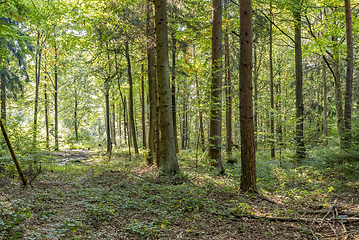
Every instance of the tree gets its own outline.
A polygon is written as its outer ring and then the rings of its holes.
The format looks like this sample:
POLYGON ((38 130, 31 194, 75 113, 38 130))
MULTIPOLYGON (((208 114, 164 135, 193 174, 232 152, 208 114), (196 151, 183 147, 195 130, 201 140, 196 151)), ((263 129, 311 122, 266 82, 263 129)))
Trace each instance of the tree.
POLYGON ((251 0, 240 0, 240 40, 241 44, 240 53, 240 118, 241 144, 241 159, 242 163, 241 188, 244 192, 250 191, 257 192, 256 181, 256 173, 255 150, 254 136, 253 113, 252 88, 252 13, 251 0))
POLYGON ((130 58, 128 41, 126 41, 125 46, 125 53, 127 62, 127 66, 129 89, 129 113, 130 123, 131 129, 130 129, 132 137, 133 143, 133 145, 135 149, 135 154, 137 155, 139 154, 137 142, 137 138, 135 128, 134 116, 133 111, 133 86, 132 79, 131 62, 130 58))
POLYGON ((209 146, 209 150, 208 155, 211 161, 211 165, 216 167, 220 172, 224 171, 221 158, 221 133, 222 115, 221 108, 222 100, 221 102, 222 74, 222 0, 212 0, 212 66, 211 89, 211 104, 210 123, 209 146))
POLYGON ((350 0, 345 0, 345 5, 346 27, 347 50, 347 59, 346 57, 347 65, 346 85, 345 100, 345 107, 344 111, 345 125, 346 132, 345 136, 345 140, 346 144, 348 144, 351 138, 351 122, 352 96, 353 74, 353 70, 354 66, 353 61, 353 31, 351 13, 351 7, 350 0))
POLYGON ((296 94, 296 117, 297 121, 296 126, 296 143, 297 149, 296 151, 298 160, 305 157, 304 139, 303 138, 304 134, 303 129, 304 131, 304 115, 303 94, 302 89, 303 85, 302 62, 301 34, 301 13, 302 9, 300 0, 296 0, 293 11, 294 20, 295 38, 295 64, 296 80, 295 84, 296 88, 295 90, 296 94))
POLYGON ((159 98, 158 107, 160 137, 159 148, 159 167, 162 174, 169 175, 173 175, 179 172, 179 168, 177 160, 173 128, 170 82, 169 71, 168 48, 167 19, 166 4, 166 0, 154 0, 155 14, 155 22, 156 44, 156 77, 158 85, 158 94, 159 98))
POLYGON ((149 95, 148 93, 149 99, 150 110, 149 117, 149 135, 148 133, 149 138, 148 142, 149 148, 149 154, 147 158, 147 164, 152 165, 156 157, 156 151, 157 147, 156 146, 158 142, 157 139, 155 130, 156 126, 157 118, 157 85, 156 81, 155 60, 155 39, 154 32, 155 30, 153 18, 152 16, 154 11, 152 3, 148 0, 146 2, 146 11, 147 15, 146 24, 147 48, 148 81, 149 95))

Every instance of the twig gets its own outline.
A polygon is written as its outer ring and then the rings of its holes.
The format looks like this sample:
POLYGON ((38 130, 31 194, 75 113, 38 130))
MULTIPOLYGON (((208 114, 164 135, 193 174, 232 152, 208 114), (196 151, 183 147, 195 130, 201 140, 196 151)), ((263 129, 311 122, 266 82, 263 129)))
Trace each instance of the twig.
POLYGON ((324 217, 321 222, 320 227, 322 226, 325 219, 333 209, 336 205, 337 204, 337 200, 335 200, 334 204, 332 206, 328 211, 326 215, 324 217))
POLYGON ((339 237, 332 225, 332 224, 329 223, 329 225, 332 230, 336 236, 338 240, 339 237))
POLYGON ((339 221, 339 223, 343 226, 344 232, 339 234, 346 234, 344 238, 344 240, 346 240, 348 237, 347 231, 345 226, 342 221, 339 221))

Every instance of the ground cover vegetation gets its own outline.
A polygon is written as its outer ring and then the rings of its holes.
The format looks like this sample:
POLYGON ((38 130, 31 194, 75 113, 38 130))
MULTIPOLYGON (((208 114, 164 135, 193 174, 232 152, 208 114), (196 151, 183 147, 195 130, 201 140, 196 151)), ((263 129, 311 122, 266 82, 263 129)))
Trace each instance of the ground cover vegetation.
POLYGON ((359 2, 355 0, 306 1, 298 0, 185 1, 59 0, 8 0, 0 2, 0 93, 1 97, 0 180, 0 239, 316 239, 355 239, 359 237, 359 94, 357 56, 359 2))

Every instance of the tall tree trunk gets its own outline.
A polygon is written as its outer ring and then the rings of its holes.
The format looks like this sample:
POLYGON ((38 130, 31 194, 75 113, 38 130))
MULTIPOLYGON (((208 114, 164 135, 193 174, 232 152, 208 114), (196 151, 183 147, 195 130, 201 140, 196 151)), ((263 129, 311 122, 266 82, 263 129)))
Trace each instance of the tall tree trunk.
MULTIPOLYGON (((195 78, 196 93, 197 97, 198 108, 199 124, 200 130, 199 128, 200 134, 200 143, 203 153, 205 150, 205 139, 204 134, 203 119, 201 107, 200 94, 199 90, 198 77, 198 73, 196 73, 195 78)), ((193 44, 193 52, 194 62, 196 62, 195 47, 193 44)))
POLYGON ((323 87, 323 145, 324 147, 327 146, 328 142, 327 135, 327 79, 326 74, 325 61, 323 56, 322 61, 322 69, 323 87))
POLYGON ((108 42, 106 42, 107 53, 108 63, 108 74, 107 79, 106 79, 104 84, 105 90, 105 99, 106 111, 105 113, 106 125, 107 149, 107 153, 110 153, 111 147, 111 141, 110 122, 110 105, 109 100, 110 80, 111 71, 110 56, 108 45, 108 42))
POLYGON ((351 140, 351 122, 352 96, 353 74, 353 70, 354 66, 353 61, 353 31, 352 26, 351 7, 350 0, 345 0, 345 4, 346 26, 347 48, 347 70, 346 81, 345 104, 344 116, 345 120, 345 131, 346 129, 345 137, 344 139, 346 144, 349 144, 351 140))
MULTIPOLYGON (((144 62, 143 64, 145 57, 144 59, 144 54, 143 56, 142 54, 141 72, 141 100, 142 118, 142 133, 143 149, 145 149, 147 148, 146 139, 146 127, 145 122, 146 117, 145 108, 145 101, 144 84, 144 62)), ((143 52, 141 53, 143 54, 143 52)))
POLYGON ((49 109, 49 103, 47 94, 47 90, 46 77, 45 78, 44 91, 45 107, 45 118, 46 134, 46 148, 49 148, 49 123, 48 119, 49 109))
POLYGON ((244 192, 251 191, 255 192, 257 190, 256 183, 256 170, 255 151, 254 136, 253 113, 252 88, 252 33, 252 15, 251 0, 239 0, 240 16, 240 40, 241 44, 240 53, 240 117, 241 143, 241 158, 242 166, 241 170, 242 174, 240 187, 244 192))
POLYGON ((5 73, 5 67, 4 67, 1 74, 1 119, 5 120, 4 121, 4 126, 6 123, 6 97, 6 85, 7 83, 5 73))
POLYGON ((106 90, 105 96, 106 112, 106 128, 107 144, 107 153, 111 152, 110 151, 111 145, 110 126, 110 115, 109 98, 109 90, 106 90))
POLYGON ((56 46, 55 47, 55 68, 54 75, 55 73, 54 82, 54 99, 55 117, 55 151, 57 151, 59 150, 59 146, 58 129, 58 64, 57 60, 58 56, 57 51, 58 50, 56 46))
MULTIPOLYGON (((39 92, 41 65, 41 49, 37 49, 36 53, 35 70, 35 80, 36 84, 35 89, 34 113, 33 130, 33 146, 36 147, 37 135, 37 124, 38 106, 39 92)), ((39 48, 40 31, 39 33, 38 31, 37 42, 37 47, 39 48)))
POLYGON ((339 145, 342 147, 343 145, 343 140, 345 128, 344 124, 343 107, 343 97, 341 80, 339 64, 339 45, 337 37, 333 37, 333 41, 335 42, 333 52, 333 60, 334 82, 334 97, 336 110, 337 122, 337 129, 339 145))
POLYGON ((186 104, 186 98, 187 100, 186 91, 186 87, 185 80, 183 80, 183 86, 182 103, 182 126, 181 143, 181 147, 182 149, 186 149, 186 140, 187 132, 186 125, 187 127, 186 120, 187 113, 186 104))
POLYGON ((74 121, 75 135, 75 139, 77 143, 79 141, 78 132, 78 121, 77 117, 78 105, 77 95, 77 91, 75 89, 75 96, 76 94, 74 109, 74 121))
POLYGON ((113 137, 112 141, 114 145, 117 145, 116 140, 116 111, 114 98, 113 97, 112 112, 112 139, 113 137))
POLYGON ((226 66, 225 64, 226 72, 226 151, 229 156, 229 162, 231 162, 232 163, 234 159, 231 158, 232 150, 232 94, 231 77, 230 60, 229 39, 228 32, 228 28, 227 26, 225 37, 225 54, 226 66))
POLYGON ((297 3, 294 7, 293 12, 295 24, 295 55, 296 77, 296 90, 295 88, 296 96, 296 117, 297 121, 296 128, 296 145, 297 149, 296 151, 298 160, 304 158, 306 154, 304 144, 304 140, 303 138, 304 134, 303 130, 304 122, 304 117, 303 113, 304 111, 303 98, 302 87, 303 83, 302 70, 302 61, 301 38, 301 4, 299 0, 297 0, 297 3))
POLYGON ((212 0, 212 66, 211 89, 211 102, 210 127, 209 146, 209 150, 208 155, 210 159, 211 165, 215 166, 220 172, 224 171, 221 158, 221 136, 222 114, 221 108, 222 108, 221 94, 222 94, 221 88, 222 88, 222 0, 212 0))
POLYGON ((129 46, 127 41, 126 40, 125 47, 125 53, 127 61, 128 67, 127 69, 128 71, 129 92, 129 120, 131 128, 131 133, 133 141, 133 145, 135 150, 135 154, 138 155, 139 153, 137 142, 137 137, 135 129, 134 115, 133 108, 133 86, 132 79, 131 64, 129 52, 129 46))
MULTIPOLYGON (((271 152, 271 158, 274 159, 275 157, 275 147, 274 122, 274 96, 273 69, 273 52, 272 47, 273 49, 273 44, 272 23, 270 23, 269 30, 270 30, 269 43, 269 58, 270 78, 270 105, 271 109, 270 116, 270 124, 271 134, 270 138, 271 152)), ((272 9, 272 7, 270 4, 270 9, 272 9)), ((271 16, 272 18, 272 13, 271 16)))
POLYGON ((257 45, 255 42, 253 48, 254 54, 253 52, 254 58, 254 69, 253 74, 254 92, 254 125, 255 143, 255 149, 257 149, 257 144, 258 144, 257 140, 258 124, 258 108, 257 104, 258 100, 258 74, 259 76, 257 65, 257 45))
POLYGON ((155 17, 156 49, 156 77, 158 85, 158 89, 159 103, 158 107, 159 125, 160 134, 159 151, 160 151, 159 158, 159 168, 162 174, 167 175, 173 175, 180 171, 177 160, 174 136, 173 127, 170 82, 169 72, 168 49, 167 17, 166 6, 166 0, 154 0, 155 10, 155 17))
POLYGON ((156 126, 157 104, 157 100, 156 96, 157 90, 156 78, 155 65, 155 46, 154 29, 153 12, 154 12, 152 4, 149 0, 146 1, 147 9, 147 19, 146 23, 147 47, 148 80, 149 92, 149 106, 150 110, 149 115, 149 137, 148 141, 149 149, 149 154, 147 158, 147 165, 153 165, 156 157, 156 137, 155 130, 156 126))
POLYGON ((176 149, 176 153, 179 153, 178 141, 177 136, 177 130, 176 111, 176 82, 175 84, 176 76, 176 44, 175 31, 174 28, 171 35, 172 41, 172 84, 171 88, 172 98, 172 112, 173 126, 175 145, 176 149))

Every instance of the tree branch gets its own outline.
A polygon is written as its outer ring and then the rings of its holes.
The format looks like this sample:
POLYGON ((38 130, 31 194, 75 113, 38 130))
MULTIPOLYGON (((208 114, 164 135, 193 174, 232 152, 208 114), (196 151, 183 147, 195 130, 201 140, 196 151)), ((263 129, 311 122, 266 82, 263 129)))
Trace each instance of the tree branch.
POLYGON ((266 15, 263 11, 259 10, 257 11, 259 11, 263 14, 268 21, 270 21, 270 23, 271 23, 282 33, 286 36, 294 43, 295 43, 295 40, 282 30, 266 15))

